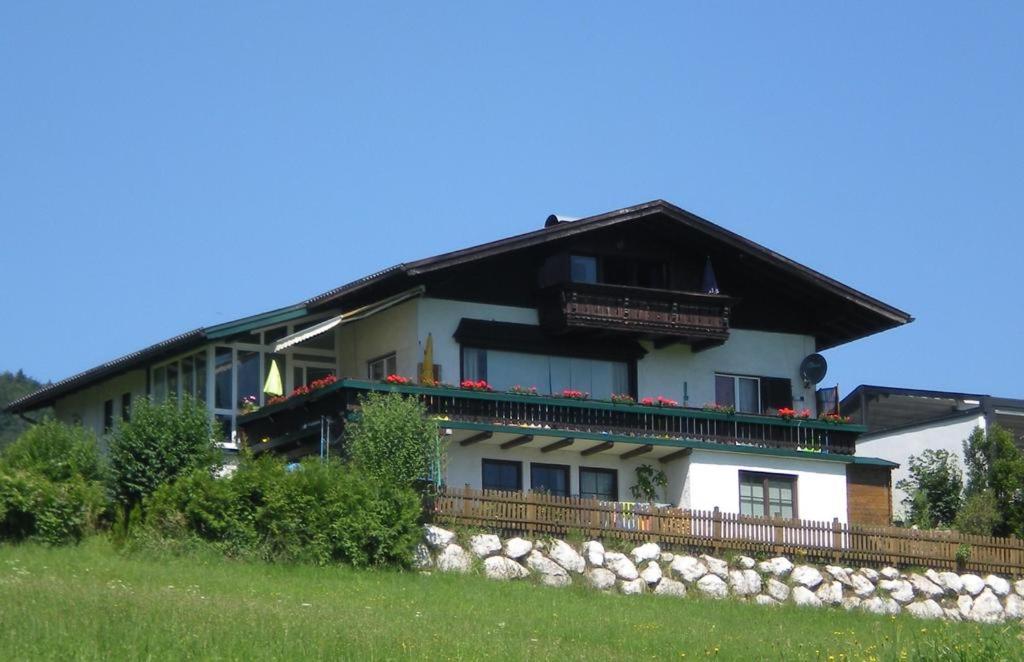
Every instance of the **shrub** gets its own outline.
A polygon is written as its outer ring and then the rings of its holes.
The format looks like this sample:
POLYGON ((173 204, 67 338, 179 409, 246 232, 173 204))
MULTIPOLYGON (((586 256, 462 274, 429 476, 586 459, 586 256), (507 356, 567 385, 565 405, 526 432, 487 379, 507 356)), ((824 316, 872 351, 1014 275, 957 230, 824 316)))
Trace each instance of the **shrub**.
POLYGON ((1000 517, 993 530, 993 536, 1024 535, 1024 454, 1014 445, 1013 433, 997 425, 993 425, 986 430, 977 427, 964 443, 964 453, 968 479, 966 493, 968 497, 987 491, 991 493, 1000 517))
POLYGON ((213 428, 208 411, 201 403, 187 397, 179 401, 173 398, 158 404, 143 398, 133 405, 131 420, 117 427, 110 443, 110 468, 112 493, 127 509, 138 503, 161 485, 197 468, 208 468, 216 463, 217 455, 213 428))
POLYGON ((917 455, 910 456, 908 464, 909 476, 897 483, 897 487, 905 491, 907 495, 903 502, 907 509, 909 522, 923 528, 933 528, 937 526, 947 526, 952 524, 960 507, 963 478, 955 456, 948 451, 928 449, 917 455))
POLYGON ((346 433, 348 452, 360 470, 386 483, 410 485, 419 480, 437 478, 442 474, 443 450, 436 422, 427 418, 425 408, 416 400, 397 393, 370 393, 360 399, 361 411, 357 420, 349 424, 346 433))
POLYGON ((990 536, 999 526, 1001 518, 995 496, 990 489, 970 495, 965 501, 955 521, 956 528, 963 533, 979 535, 990 536))
POLYGON ((82 426, 74 426, 50 420, 31 427, 0 454, 0 464, 12 469, 37 473, 53 481, 66 481, 77 475, 87 481, 103 481, 104 471, 95 436, 82 426))
POLYGON ((73 476, 65 482, 51 481, 42 474, 5 468, 0 470, 0 539, 14 541, 33 540, 53 544, 57 544, 77 541, 96 528, 107 505, 102 483, 84 480, 79 476, 73 476))
POLYGON ((656 469, 650 465, 646 464, 635 467, 636 480, 635 484, 630 487, 630 491, 633 497, 638 500, 653 503, 658 499, 659 493, 659 489, 664 489, 668 483, 666 474, 661 469, 656 469))
POLYGON ((146 502, 145 529, 161 539, 204 540, 229 556, 275 561, 296 561, 316 563, 345 562, 358 566, 407 565, 420 535, 421 502, 410 487, 383 482, 335 461, 325 463, 311 458, 290 471, 282 460, 266 455, 258 459, 245 458, 232 476, 215 479, 209 471, 197 470, 157 490, 146 502))

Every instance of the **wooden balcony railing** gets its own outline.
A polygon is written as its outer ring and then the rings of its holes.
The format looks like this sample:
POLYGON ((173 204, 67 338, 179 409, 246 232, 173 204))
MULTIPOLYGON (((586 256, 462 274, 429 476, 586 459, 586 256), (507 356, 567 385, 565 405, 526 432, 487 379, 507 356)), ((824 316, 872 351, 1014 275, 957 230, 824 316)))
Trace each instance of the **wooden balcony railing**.
POLYGON ((723 343, 728 337, 730 307, 733 300, 727 296, 601 284, 567 283, 547 287, 540 293, 538 309, 542 326, 552 332, 559 333, 577 329, 595 329, 634 333, 649 337, 669 337, 691 342, 723 343))

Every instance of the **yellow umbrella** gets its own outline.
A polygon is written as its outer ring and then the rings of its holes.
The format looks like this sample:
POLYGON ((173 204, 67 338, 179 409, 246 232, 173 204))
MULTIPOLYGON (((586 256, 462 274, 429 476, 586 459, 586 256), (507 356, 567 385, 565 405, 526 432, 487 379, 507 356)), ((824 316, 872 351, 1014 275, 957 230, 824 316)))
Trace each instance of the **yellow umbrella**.
POLYGON ((432 336, 429 332, 425 343, 423 360, 421 367, 419 380, 421 384, 434 384, 434 378, 433 349, 432 336))
POLYGON ((266 394, 277 396, 283 395, 283 385, 279 369, 275 359, 272 359, 267 379, 264 386, 263 391, 266 394))

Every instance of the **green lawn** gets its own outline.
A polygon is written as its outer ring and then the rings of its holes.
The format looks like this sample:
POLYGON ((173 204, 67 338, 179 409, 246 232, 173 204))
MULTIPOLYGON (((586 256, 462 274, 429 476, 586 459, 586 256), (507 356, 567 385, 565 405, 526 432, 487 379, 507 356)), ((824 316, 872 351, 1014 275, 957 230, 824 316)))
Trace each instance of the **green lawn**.
POLYGON ((155 558, 121 555, 100 538, 78 547, 55 549, 33 546, 0 546, 0 660, 41 659, 404 659, 571 659, 698 658, 716 656, 726 659, 900 659, 1021 659, 1024 655, 1020 625, 981 626, 790 608, 769 609, 740 603, 641 596, 599 595, 581 588, 551 589, 524 584, 502 584, 478 578, 349 569, 259 565, 230 562, 213 557, 155 558))

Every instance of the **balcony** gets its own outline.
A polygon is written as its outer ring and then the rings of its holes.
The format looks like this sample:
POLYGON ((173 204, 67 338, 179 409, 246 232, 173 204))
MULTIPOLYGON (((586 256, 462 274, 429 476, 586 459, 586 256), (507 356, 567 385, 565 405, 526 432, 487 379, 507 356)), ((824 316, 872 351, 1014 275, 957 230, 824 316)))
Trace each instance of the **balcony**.
POLYGON ((564 283, 543 288, 540 294, 538 310, 541 324, 548 332, 557 334, 580 330, 596 330, 626 333, 656 340, 682 341, 700 348, 723 344, 728 337, 730 308, 734 300, 728 296, 603 284, 579 283, 564 283))
POLYGON ((420 399, 429 415, 439 419, 443 427, 458 430, 469 438, 492 434, 538 437, 599 442, 597 444, 658 447, 658 453, 731 447, 735 450, 791 452, 811 457, 815 454, 854 455, 856 439, 863 430, 861 426, 810 420, 788 420, 773 416, 722 413, 678 407, 645 406, 598 401, 408 385, 398 386, 361 380, 344 379, 326 387, 239 418, 238 425, 246 434, 254 452, 289 448, 322 436, 321 417, 334 418, 333 432, 328 433, 328 444, 338 436, 347 414, 357 409, 359 396, 371 391, 397 392, 420 399))

